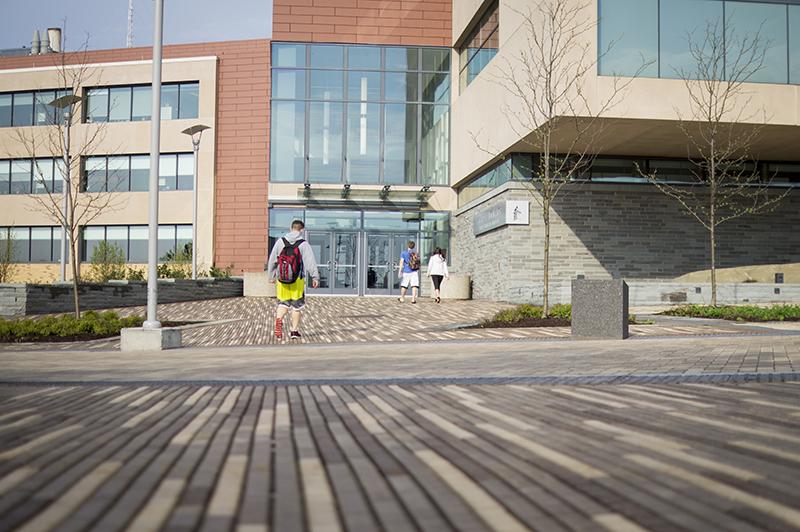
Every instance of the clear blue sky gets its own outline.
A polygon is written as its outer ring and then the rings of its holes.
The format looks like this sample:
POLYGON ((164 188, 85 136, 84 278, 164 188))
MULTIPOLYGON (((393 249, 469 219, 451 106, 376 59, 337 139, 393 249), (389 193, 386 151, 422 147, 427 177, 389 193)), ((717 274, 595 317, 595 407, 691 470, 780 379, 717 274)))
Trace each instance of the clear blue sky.
MULTIPOLYGON (((44 30, 49 27, 61 27, 66 17, 67 41, 66 47, 71 50, 81 46, 88 36, 90 49, 120 48, 126 46, 128 0, 0 0, 0 48, 30 47, 34 29, 44 30)), ((164 40, 166 44, 258 38, 271 36, 272 0, 164 0, 164 40)), ((134 0, 134 46, 152 45, 154 0, 134 0)))

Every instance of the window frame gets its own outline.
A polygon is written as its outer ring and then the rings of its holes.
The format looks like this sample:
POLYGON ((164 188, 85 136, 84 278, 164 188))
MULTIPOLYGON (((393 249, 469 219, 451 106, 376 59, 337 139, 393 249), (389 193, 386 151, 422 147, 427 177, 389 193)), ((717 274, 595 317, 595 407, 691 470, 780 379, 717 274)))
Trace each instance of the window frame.
MULTIPOLYGON (((81 122, 85 124, 100 123, 113 123, 140 122, 152 120, 152 116, 146 119, 138 119, 134 120, 133 116, 134 100, 134 89, 145 87, 151 89, 151 104, 152 102, 152 84, 143 83, 141 84, 113 85, 107 85, 87 87, 83 87, 83 97, 86 104, 82 106, 82 111, 81 122), (111 93, 112 89, 125 89, 129 90, 127 119, 123 120, 110 121, 111 108, 111 93), (105 121, 90 121, 88 116, 90 105, 90 100, 89 93, 92 91, 105 91, 106 102, 105 117, 105 121)), ((176 118, 162 119, 163 120, 190 120, 195 119, 200 116, 200 80, 184 80, 186 81, 168 82, 162 83, 162 87, 178 86, 177 97, 177 103, 176 118), (198 99, 197 116, 189 117, 183 117, 181 111, 181 90, 184 85, 197 85, 198 99)))

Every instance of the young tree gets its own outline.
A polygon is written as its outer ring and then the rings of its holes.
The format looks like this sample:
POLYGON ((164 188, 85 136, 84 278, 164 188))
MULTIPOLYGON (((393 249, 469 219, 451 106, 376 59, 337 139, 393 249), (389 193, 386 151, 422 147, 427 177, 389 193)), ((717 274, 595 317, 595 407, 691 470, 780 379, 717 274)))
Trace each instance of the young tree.
POLYGON ((759 31, 749 34, 738 34, 729 20, 724 29, 721 20, 707 22, 698 39, 692 32, 687 35, 691 67, 676 70, 685 85, 689 105, 688 116, 677 108, 678 126, 687 139, 687 148, 692 171, 692 185, 667 183, 655 173, 639 171, 663 193, 678 202, 685 213, 694 218, 708 233, 710 254, 711 304, 717 306, 717 282, 716 278, 718 237, 717 229, 720 225, 746 215, 755 215, 772 211, 791 191, 778 192, 770 188, 772 178, 759 170, 753 146, 766 121, 763 108, 754 108, 746 83, 762 70, 768 44, 759 31))
MULTIPOLYGON (((74 309, 76 317, 80 317, 79 283, 80 277, 79 237, 81 229, 102 214, 118 207, 120 200, 112 194, 104 192, 92 193, 83 191, 81 175, 82 162, 85 157, 96 153, 105 136, 105 123, 81 125, 85 100, 79 96, 84 87, 100 84, 100 72, 88 62, 87 46, 86 42, 78 52, 52 54, 58 88, 53 101, 36 101, 37 120, 41 126, 32 128, 15 128, 16 140, 28 156, 34 160, 33 172, 36 191, 29 196, 34 200, 37 210, 44 213, 54 223, 60 226, 66 238, 74 295, 74 309), (43 162, 55 158, 55 181, 43 162), (60 187, 53 185, 60 182, 60 187)), ((115 184, 108 184, 107 189, 114 190, 115 184)))
MULTIPOLYGON (((503 88, 510 101, 503 109, 507 124, 521 141, 522 151, 534 153, 533 168, 523 170, 534 178, 526 182, 532 197, 540 208, 544 228, 542 273, 543 277, 543 312, 547 315, 549 311, 551 209, 556 199, 567 185, 576 183, 598 149, 598 139, 602 129, 602 115, 618 103, 623 92, 635 77, 650 64, 644 60, 633 76, 609 78, 609 90, 598 98, 590 97, 586 83, 596 70, 598 58, 608 53, 608 49, 595 53, 593 47, 597 26, 592 7, 595 3, 582 0, 541 0, 530 4, 526 11, 515 11, 527 40, 517 54, 500 62, 492 81, 503 88)), ((486 148, 473 133, 475 144, 495 157, 498 153, 491 147, 486 148)))
POLYGON ((17 265, 14 258, 15 248, 14 236, 12 228, 8 227, 0 230, 0 283, 9 283, 15 272, 17 265))

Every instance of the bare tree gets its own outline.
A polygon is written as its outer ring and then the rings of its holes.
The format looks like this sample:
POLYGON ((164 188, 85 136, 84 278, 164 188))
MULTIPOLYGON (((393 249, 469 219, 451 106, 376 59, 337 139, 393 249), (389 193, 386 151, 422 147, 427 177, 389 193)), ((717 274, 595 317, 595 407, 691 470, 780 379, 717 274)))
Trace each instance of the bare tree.
POLYGON ((17 266, 14 259, 15 247, 14 236, 11 226, 0 230, 0 283, 9 283, 14 274, 17 266))
POLYGON ((755 215, 772 211, 790 191, 777 192, 770 187, 772 178, 759 170, 753 148, 766 120, 763 108, 755 108, 746 83, 762 70, 768 44, 759 31, 749 34, 738 34, 729 21, 725 30, 721 21, 708 21, 699 38, 687 33, 690 67, 675 70, 685 85, 689 105, 688 116, 677 108, 678 126, 687 139, 688 156, 691 167, 691 183, 670 184, 654 172, 639 171, 662 192, 679 203, 685 213, 694 218, 708 233, 710 253, 711 305, 717 306, 717 282, 716 278, 718 238, 717 228, 724 223, 746 215, 755 215))
MULTIPOLYGON (((549 310, 551 208, 564 187, 578 182, 597 150, 599 137, 602 130, 602 115, 618 103, 623 92, 649 63, 643 59, 642 64, 631 77, 610 77, 608 91, 595 102, 587 94, 587 83, 596 69, 599 57, 607 54, 613 43, 605 50, 594 51, 593 44, 597 23, 592 10, 593 3, 582 0, 541 0, 530 4, 526 11, 516 11, 527 40, 518 53, 500 63, 491 81, 501 86, 511 101, 502 108, 507 124, 521 141, 521 151, 534 153, 532 168, 523 170, 534 178, 525 181, 533 199, 540 207, 544 228, 542 273, 543 277, 543 311, 546 316, 549 310)), ((479 148, 495 157, 498 151, 484 146, 474 133, 473 139, 479 148)))
MULTIPOLYGON (((15 128, 15 138, 33 162, 33 171, 36 188, 30 196, 35 202, 36 210, 44 213, 51 221, 60 226, 66 236, 74 296, 74 309, 76 317, 80 317, 79 283, 80 279, 79 239, 81 229, 103 213, 117 208, 120 200, 107 192, 93 193, 83 191, 81 175, 82 163, 85 157, 96 153, 104 139, 106 130, 105 123, 81 125, 85 100, 79 96, 84 87, 100 84, 100 72, 89 63, 86 42, 78 52, 53 54, 58 87, 55 102, 37 102, 37 112, 45 108, 44 125, 32 128, 15 128), (52 174, 44 167, 44 160, 54 160, 54 166, 52 174), (61 187, 53 186, 60 181, 61 187)), ((111 184, 107 188, 112 191, 116 186, 111 184)))

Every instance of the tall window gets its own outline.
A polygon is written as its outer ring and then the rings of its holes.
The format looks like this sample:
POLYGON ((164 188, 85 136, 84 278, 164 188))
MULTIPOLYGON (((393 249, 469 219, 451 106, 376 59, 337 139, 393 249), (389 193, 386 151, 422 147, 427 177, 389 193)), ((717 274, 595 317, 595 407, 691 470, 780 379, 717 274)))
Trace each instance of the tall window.
POLYGON ((41 194, 49 192, 60 193, 63 189, 63 162, 59 159, 45 158, 47 159, 28 159, 0 160, 0 195, 11 194, 41 194))
POLYGON ((16 263, 44 263, 57 262, 60 257, 59 247, 61 235, 61 227, 21 227, 0 227, 0 246, 5 246, 7 239, 11 238, 13 243, 13 251, 12 260, 16 263))
POLYGON ((748 50, 758 35, 759 51, 764 53, 762 67, 752 74, 748 81, 774 83, 800 83, 800 7, 796 2, 735 0, 599 0, 599 21, 598 72, 602 75, 633 75, 642 68, 643 62, 650 63, 639 75, 664 78, 703 77, 697 71, 697 64, 690 51, 690 42, 701 49, 709 31, 720 32, 716 39, 725 43, 726 69, 741 56, 749 56, 748 50))
MULTIPOLYGON (((83 190, 89 192, 110 192, 147 191, 149 186, 149 170, 150 166, 149 155, 124 155, 120 156, 91 156, 83 159, 83 190)), ((159 190, 163 191, 180 190, 192 190, 193 184, 193 167, 194 157, 193 153, 182 153, 180 154, 161 154, 159 164, 159 190)))
POLYGON ((499 46, 499 2, 493 1, 480 20, 467 37, 464 45, 459 52, 460 64, 459 71, 460 86, 462 90, 471 83, 497 53, 499 46))
POLYGON ((447 184, 449 177, 449 128, 450 54, 447 48, 317 45, 274 43, 273 47, 271 153, 270 180, 285 182, 391 184, 447 184))
MULTIPOLYGON (((135 86, 101 87, 88 89, 84 92, 86 97, 85 116, 85 122, 112 122, 145 121, 150 120, 152 95, 151 86, 147 85, 135 86)), ((199 102, 199 82, 193 82, 169 83, 162 85, 161 106, 161 120, 197 118, 199 102)))

